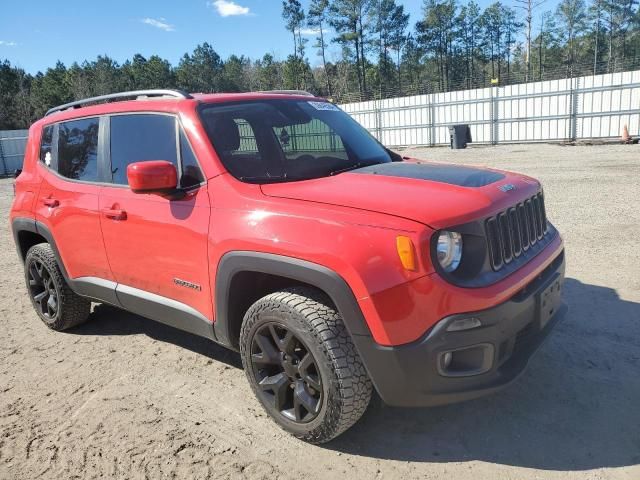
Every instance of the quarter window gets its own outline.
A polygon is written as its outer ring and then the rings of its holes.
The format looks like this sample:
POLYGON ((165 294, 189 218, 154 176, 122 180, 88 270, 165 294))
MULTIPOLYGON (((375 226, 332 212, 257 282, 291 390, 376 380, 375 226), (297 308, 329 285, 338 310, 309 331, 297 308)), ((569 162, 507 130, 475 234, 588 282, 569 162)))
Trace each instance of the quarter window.
POLYGON ((134 115, 117 115, 111 117, 110 122, 111 166, 113 183, 127 185, 127 166, 131 163, 154 160, 164 160, 172 163, 178 168, 176 137, 176 122, 174 117, 167 115, 138 114, 134 115))
POLYGON ((186 138, 184 131, 180 128, 180 144, 182 168, 182 175, 180 181, 180 186, 183 188, 189 188, 198 185, 204 181, 204 179, 194 154, 186 138))
POLYGON ((63 176, 74 180, 97 181, 98 177, 98 164, 97 159, 99 119, 91 118, 60 123, 58 137, 58 173, 63 176))
POLYGON ((52 155, 53 131, 54 125, 48 125, 43 128, 40 150, 40 160, 48 166, 50 166, 52 161, 52 155))

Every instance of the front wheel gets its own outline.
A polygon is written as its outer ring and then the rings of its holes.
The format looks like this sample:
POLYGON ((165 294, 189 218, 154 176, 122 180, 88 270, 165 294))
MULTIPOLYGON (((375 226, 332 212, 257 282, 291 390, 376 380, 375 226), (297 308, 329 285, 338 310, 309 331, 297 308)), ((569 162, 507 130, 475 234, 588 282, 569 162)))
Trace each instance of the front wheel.
POLYGON ((251 387, 268 414, 284 429, 299 438, 312 443, 324 443, 338 436, 358 421, 368 406, 372 392, 371 381, 338 312, 325 295, 311 288, 291 288, 265 296, 252 305, 245 315, 240 335, 240 346, 243 365, 251 387))

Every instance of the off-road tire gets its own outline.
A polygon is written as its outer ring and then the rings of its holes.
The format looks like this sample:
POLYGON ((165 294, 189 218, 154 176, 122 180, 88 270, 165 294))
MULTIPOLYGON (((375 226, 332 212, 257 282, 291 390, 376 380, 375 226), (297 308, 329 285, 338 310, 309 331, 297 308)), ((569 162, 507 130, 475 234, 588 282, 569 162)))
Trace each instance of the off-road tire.
POLYGON ((25 258, 25 278, 28 293, 35 310, 42 321, 52 330, 61 331, 74 327, 86 321, 90 313, 91 302, 73 292, 64 279, 51 246, 47 242, 33 246, 29 249, 25 258), (46 271, 46 278, 41 288, 55 291, 56 302, 57 307, 53 315, 50 311, 44 313, 43 308, 34 297, 34 290, 39 287, 33 277, 34 273, 29 270, 43 267, 46 271))
POLYGON ((321 292, 311 288, 295 287, 270 294, 255 302, 245 314, 240 334, 240 347, 243 366, 252 389, 266 411, 284 430, 305 441, 316 444, 327 442, 344 432, 358 421, 367 409, 372 393, 372 383, 339 314, 328 297, 321 292), (293 421, 283 416, 273 404, 268 405, 253 369, 258 368, 252 356, 252 343, 257 332, 274 322, 294 333, 314 359, 322 386, 321 403, 316 417, 305 423, 293 421))

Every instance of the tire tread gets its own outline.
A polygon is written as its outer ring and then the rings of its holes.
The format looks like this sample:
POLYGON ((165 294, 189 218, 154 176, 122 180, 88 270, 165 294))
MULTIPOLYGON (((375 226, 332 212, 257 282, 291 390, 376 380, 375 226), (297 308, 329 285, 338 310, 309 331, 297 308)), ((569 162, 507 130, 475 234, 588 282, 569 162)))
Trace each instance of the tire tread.
MULTIPOLYGON (((48 243, 41 243, 30 248, 25 258, 25 268, 31 258, 35 257, 44 263, 52 276, 56 285, 60 286, 59 293, 59 307, 61 311, 57 319, 53 322, 49 322, 43 321, 48 327, 54 330, 59 331, 67 330, 83 323, 88 319, 91 308, 91 302, 73 292, 66 282, 57 262, 55 255, 51 247, 48 243)), ((27 288, 29 288, 28 281, 27 276, 27 288)))
MULTIPOLYGON (((299 438, 311 443, 324 443, 338 436, 357 422, 367 409, 373 390, 371 381, 353 342, 338 312, 324 293, 309 287, 292 287, 268 295, 257 301, 246 313, 240 336, 241 353, 244 361, 249 331, 257 319, 260 312, 264 310, 279 310, 284 315, 290 315, 294 310, 305 319, 309 333, 315 338, 318 346, 322 349, 329 364, 329 368, 334 371, 337 380, 336 401, 328 403, 333 407, 327 413, 326 420, 317 428, 305 434, 294 434, 299 438)), ((250 374, 245 364, 248 378, 250 374)), ((249 377, 252 388, 255 388, 249 377)))

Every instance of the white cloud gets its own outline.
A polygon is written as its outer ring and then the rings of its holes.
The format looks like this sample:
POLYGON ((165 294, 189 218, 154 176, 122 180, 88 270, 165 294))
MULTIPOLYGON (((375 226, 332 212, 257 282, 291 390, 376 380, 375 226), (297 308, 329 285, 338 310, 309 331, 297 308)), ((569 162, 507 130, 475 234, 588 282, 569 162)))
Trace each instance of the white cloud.
POLYGON ((300 30, 300 32, 301 34, 307 36, 317 35, 321 32, 320 31, 319 29, 308 28, 304 28, 300 30))
POLYGON ((11 47, 19 45, 16 42, 12 41, 8 41, 0 40, 0 46, 7 46, 11 47))
POLYGON ((148 25, 152 26, 165 31, 170 32, 175 30, 174 26, 166 22, 166 19, 161 17, 157 19, 147 17, 143 19, 142 18, 141 22, 148 25))
POLYGON ((214 7, 217 11, 220 16, 224 17, 233 16, 237 16, 250 15, 251 13, 249 7, 242 6, 237 4, 230 0, 216 0, 209 3, 214 7))

